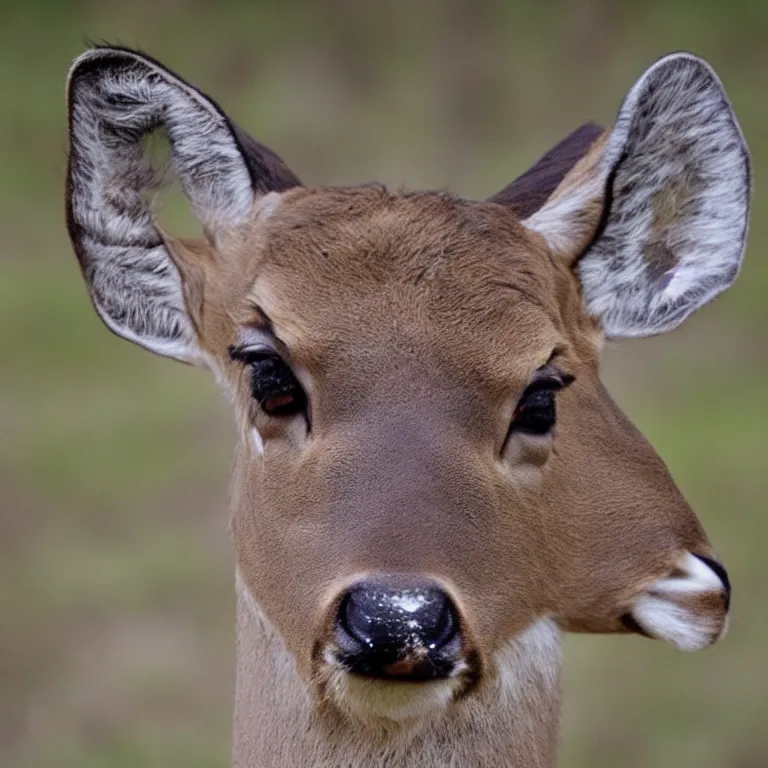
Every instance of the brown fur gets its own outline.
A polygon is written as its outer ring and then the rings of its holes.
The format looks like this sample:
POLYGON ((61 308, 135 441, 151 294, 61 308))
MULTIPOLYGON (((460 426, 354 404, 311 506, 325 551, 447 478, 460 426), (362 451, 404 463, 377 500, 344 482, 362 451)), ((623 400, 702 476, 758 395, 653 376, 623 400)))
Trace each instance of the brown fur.
MULTIPOLYGON (((342 586, 363 572, 410 571, 439 579, 454 593, 485 674, 492 680, 494 655, 541 616, 555 616, 565 629, 596 632, 626 632, 621 619, 634 596, 670 570, 683 550, 711 553, 698 522, 675 487, 662 461, 612 401, 598 379, 598 332, 581 308, 579 285, 565 262, 552 260, 510 209, 495 203, 470 202, 438 193, 393 193, 377 187, 350 189, 297 189, 284 194, 274 215, 231 238, 215 257, 198 244, 171 244, 180 264, 193 263, 205 273, 191 288, 201 342, 235 389, 244 435, 235 461, 232 523, 238 566, 246 586, 277 634, 267 645, 280 646, 297 670, 293 685, 315 686, 329 608, 342 586), (226 358, 241 326, 260 323, 258 307, 270 317, 307 389, 312 403, 312 436, 299 419, 269 419, 250 404, 246 372, 226 358), (559 421, 554 442, 513 437, 503 462, 498 455, 514 405, 532 375, 557 349, 561 368, 577 378, 559 397, 559 421), (246 431, 253 422, 268 442, 263 458, 250 450, 246 431)), ((254 696, 243 693, 238 709, 236 765, 292 765, 270 761, 270 730, 257 725, 266 714, 254 696)), ((275 658, 263 658, 263 630, 250 628, 241 635, 240 687, 290 684, 270 673, 275 658)), ((511 766, 552 765, 557 721, 551 719, 546 738, 533 746, 515 745, 511 766)), ((337 732, 327 708, 320 733, 337 732)), ((556 705, 557 691, 544 690, 547 709, 556 705)))

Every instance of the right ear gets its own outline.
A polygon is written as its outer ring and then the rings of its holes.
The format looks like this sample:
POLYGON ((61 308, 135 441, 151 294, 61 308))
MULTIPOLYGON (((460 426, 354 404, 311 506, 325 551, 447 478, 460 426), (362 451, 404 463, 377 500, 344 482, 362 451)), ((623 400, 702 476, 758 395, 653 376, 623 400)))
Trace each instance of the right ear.
POLYGON ((543 237, 552 255, 569 262, 580 283, 586 311, 599 322, 605 335, 611 338, 649 336, 674 329, 697 310, 730 286, 740 271, 746 240, 752 187, 750 154, 728 98, 716 73, 704 60, 687 53, 674 53, 660 59, 643 74, 626 96, 613 127, 595 140, 541 207, 522 221, 525 227, 543 237))
POLYGON ((145 136, 164 127, 171 144, 172 168, 198 219, 209 233, 236 228, 249 220, 255 200, 263 194, 296 186, 301 183, 278 156, 237 128, 212 100, 149 57, 127 49, 94 48, 75 60, 68 80, 69 152, 66 224, 96 311, 111 331, 158 354, 201 366, 206 363, 184 300, 184 276, 172 258, 147 198, 160 181, 150 163, 144 145, 145 136))

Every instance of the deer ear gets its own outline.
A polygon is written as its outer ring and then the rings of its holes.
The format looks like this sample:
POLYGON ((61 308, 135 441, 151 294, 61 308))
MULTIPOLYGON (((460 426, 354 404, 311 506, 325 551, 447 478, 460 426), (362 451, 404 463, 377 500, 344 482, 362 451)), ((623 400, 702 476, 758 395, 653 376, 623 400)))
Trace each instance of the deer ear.
POLYGON ((661 59, 642 76, 626 97, 613 128, 605 133, 563 179, 546 203, 523 223, 543 236, 552 251, 572 260, 583 289, 587 311, 598 319, 609 337, 649 336, 675 328, 697 309, 731 285, 739 272, 745 246, 751 191, 751 173, 748 149, 719 78, 705 62, 689 54, 674 54, 661 59))
POLYGON ((171 255, 146 197, 160 182, 145 153, 144 138, 158 128, 165 128, 172 148, 172 168, 194 212, 210 234, 247 222, 258 194, 286 189, 300 183, 276 155, 238 129, 212 100, 148 57, 124 48, 95 48, 75 61, 68 80, 69 152, 67 191, 67 220, 70 237, 97 312, 112 331, 159 354, 199 365, 205 363, 184 299, 184 274, 171 255))

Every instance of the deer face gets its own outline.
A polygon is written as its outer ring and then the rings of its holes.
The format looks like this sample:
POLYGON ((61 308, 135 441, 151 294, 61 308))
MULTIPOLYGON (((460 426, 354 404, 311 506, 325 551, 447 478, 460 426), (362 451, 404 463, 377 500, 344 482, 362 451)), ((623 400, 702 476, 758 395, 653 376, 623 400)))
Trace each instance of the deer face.
POLYGON ((391 193, 379 187, 305 189, 277 156, 241 132, 210 100, 148 58, 120 49, 95 49, 76 61, 70 79, 70 154, 68 210, 70 233, 97 311, 112 330, 158 353, 210 367, 232 396, 241 429, 233 478, 232 521, 240 587, 292 656, 298 672, 314 695, 354 714, 402 720, 442 706, 503 674, 504 650, 545 617, 574 632, 642 632, 690 650, 707 646, 725 631, 728 581, 696 519, 655 452, 615 405, 599 380, 599 350, 604 337, 651 335, 674 327, 735 280, 743 250, 750 188, 747 150, 720 83, 706 64, 688 55, 669 56, 652 67, 629 93, 612 130, 586 127, 571 135, 519 180, 485 203, 434 193, 391 193), (144 196, 153 179, 142 157, 142 136, 163 124, 172 143, 175 170, 207 232, 201 241, 176 240, 158 229, 144 196))

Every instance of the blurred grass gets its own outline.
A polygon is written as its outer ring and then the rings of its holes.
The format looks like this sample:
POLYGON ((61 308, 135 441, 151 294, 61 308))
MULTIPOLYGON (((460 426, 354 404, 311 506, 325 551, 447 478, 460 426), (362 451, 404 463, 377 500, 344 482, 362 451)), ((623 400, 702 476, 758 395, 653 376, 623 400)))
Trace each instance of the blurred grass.
MULTIPOLYGON (((87 38, 140 46, 214 95, 235 119, 281 153, 308 183, 352 183, 372 179, 484 196, 501 187, 572 127, 589 117, 609 122, 630 84, 659 54, 688 48, 712 61, 726 85, 752 150, 757 181, 750 247, 744 273, 734 289, 670 336, 610 348, 604 369, 611 389, 659 450, 704 522, 730 571, 735 590, 731 632, 723 644, 689 657, 640 639, 576 637, 567 640, 563 766, 749 768, 768 765, 768 615, 765 611, 768 457, 765 449, 768 291, 768 199, 761 183, 768 159, 768 3, 743 0, 487 2, 456 0, 370 4, 346 0, 208 3, 160 0, 114 3, 5 0, 0 39, 0 433, 0 763, 17 768, 85 768, 182 765, 203 768, 227 765, 233 678, 232 566, 226 529, 226 484, 233 437, 232 419, 206 375, 154 357, 111 336, 91 311, 63 226, 63 196, 66 136, 63 90, 67 67, 87 38)), ((172 205, 169 219, 187 227, 185 215, 172 205)))

